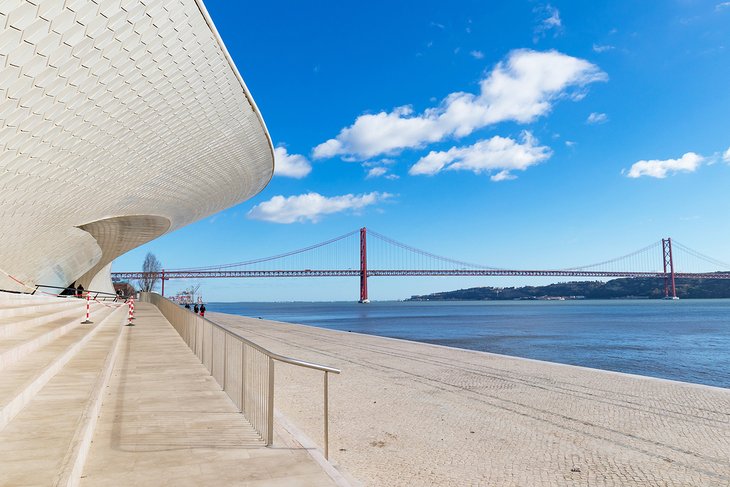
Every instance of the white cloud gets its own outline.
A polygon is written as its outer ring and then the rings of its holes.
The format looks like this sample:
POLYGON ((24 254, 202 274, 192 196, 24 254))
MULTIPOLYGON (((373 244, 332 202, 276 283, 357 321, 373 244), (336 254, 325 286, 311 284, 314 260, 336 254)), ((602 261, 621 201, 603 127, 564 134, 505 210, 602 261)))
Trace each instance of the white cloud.
POLYGON ((280 176, 290 177, 299 179, 305 177, 310 173, 312 168, 310 163, 304 156, 297 154, 288 154, 287 150, 283 145, 275 148, 274 152, 275 156, 275 163, 274 174, 280 176))
POLYGON ((391 111, 360 115, 352 125, 341 130, 338 136, 315 147, 313 154, 315 158, 325 158, 339 156, 364 159, 382 154, 396 153, 406 148, 418 148, 442 140, 448 136, 463 137, 482 127, 508 120, 527 123, 547 114, 555 101, 566 96, 576 100, 582 98, 580 90, 567 93, 570 88, 582 88, 590 83, 607 80, 607 75, 590 62, 554 51, 540 52, 529 50, 511 51, 506 61, 501 62, 480 82, 480 94, 457 92, 448 95, 437 107, 429 108, 419 114, 415 114, 410 106, 402 106, 391 111))
POLYGON ((366 175, 366 179, 381 177, 385 177, 387 179, 392 180, 399 179, 399 176, 389 172, 389 168, 381 166, 377 167, 372 167, 368 170, 366 175))
POLYGON ((482 59, 484 58, 484 54, 482 51, 478 50, 472 50, 471 52, 470 50, 470 55, 476 59, 482 59))
POLYGON ((730 1, 726 1, 724 2, 719 3, 715 6, 715 10, 719 12, 720 11, 726 8, 730 8, 730 1))
POLYGON ((570 148, 572 148, 576 146, 578 144, 574 141, 566 140, 565 143, 566 146, 570 148))
POLYGON ((369 178, 373 178, 383 176, 388 172, 388 169, 384 167, 374 167, 370 169, 369 170, 366 177, 369 178))
POLYGON ((586 123, 591 124, 600 124, 604 123, 608 121, 608 116, 604 113, 603 113, 594 112, 590 113, 586 121, 586 123))
POLYGON ((362 163, 362 167, 369 168, 379 166, 388 166, 393 165, 397 162, 394 159, 386 158, 376 160, 372 161, 366 161, 362 163))
POLYGON ((594 43, 592 47, 593 51, 599 53, 605 52, 608 51, 615 49, 615 46, 609 45, 602 45, 596 44, 594 43))
POLYGON ((535 29, 535 36, 532 41, 536 42, 548 32, 552 30, 554 31, 556 36, 562 31, 562 23, 558 9, 549 4, 537 7, 532 11, 539 16, 539 21, 535 29))
POLYGON ((637 162, 632 165, 627 175, 630 178, 638 178, 644 176, 659 178, 664 178, 669 175, 679 172, 693 172, 704 162, 705 158, 693 152, 688 152, 678 159, 656 160, 642 160, 637 162))
POLYGON ((530 132, 525 131, 522 135, 522 143, 510 138, 496 136, 489 139, 479 141, 472 145, 463 147, 453 147, 447 151, 432 151, 427 155, 418 160, 409 170, 410 175, 433 175, 445 170, 467 170, 479 174, 486 172, 492 173, 491 180, 498 181, 516 178, 511 172, 517 170, 522 171, 549 158, 552 153, 549 147, 537 145, 538 141, 534 138, 530 132))
POLYGON ((356 211, 388 199, 393 195, 386 193, 373 192, 358 195, 348 194, 340 196, 327 197, 314 192, 286 197, 278 195, 253 207, 247 214, 248 218, 286 224, 309 221, 315 223, 325 215, 348 211, 356 211))
POLYGON ((730 148, 728 148, 723 154, 723 159, 725 162, 730 163, 730 148))

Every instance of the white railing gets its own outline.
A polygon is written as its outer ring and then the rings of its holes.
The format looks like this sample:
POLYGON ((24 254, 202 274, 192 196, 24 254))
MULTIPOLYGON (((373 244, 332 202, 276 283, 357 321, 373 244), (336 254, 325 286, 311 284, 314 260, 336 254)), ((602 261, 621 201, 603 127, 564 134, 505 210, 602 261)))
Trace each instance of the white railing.
POLYGON ((177 331, 237 407, 253 426, 267 446, 273 443, 275 361, 322 371, 324 375, 323 391, 324 457, 328 458, 329 449, 328 426, 328 381, 330 373, 339 374, 340 370, 330 367, 290 358, 271 352, 243 337, 234 329, 215 323, 188 310, 155 293, 144 293, 140 294, 140 301, 154 304, 177 331))

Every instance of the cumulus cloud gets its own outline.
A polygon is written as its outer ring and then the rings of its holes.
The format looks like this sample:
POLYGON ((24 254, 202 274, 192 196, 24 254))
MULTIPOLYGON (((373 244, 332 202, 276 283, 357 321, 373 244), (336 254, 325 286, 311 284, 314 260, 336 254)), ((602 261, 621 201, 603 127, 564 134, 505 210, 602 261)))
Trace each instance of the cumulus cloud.
POLYGON ((482 51, 478 50, 474 50, 470 51, 470 53, 471 56, 476 59, 482 59, 484 58, 484 54, 482 51))
POLYGON ((727 8, 730 8, 730 1, 726 1, 724 2, 719 3, 715 6, 715 10, 717 11, 720 11, 727 8))
POLYGON ((310 163, 304 156, 297 154, 289 154, 284 146, 275 147, 274 153, 275 157, 275 163, 274 174, 280 176, 290 177, 299 179, 305 177, 310 173, 312 168, 310 163))
POLYGON ((388 199, 393 196, 388 193, 373 192, 358 195, 348 194, 339 196, 327 197, 314 192, 304 194, 286 197, 278 195, 253 207, 247 214, 248 218, 253 219, 285 224, 308 221, 316 223, 325 215, 349 211, 356 211, 388 199))
POLYGON ((730 148, 728 148, 723 154, 723 159, 725 162, 730 163, 730 148))
POLYGON ((599 53, 605 52, 608 51, 615 49, 615 46, 609 45, 602 45, 596 44, 594 43, 592 47, 593 51, 599 53))
POLYGON ((569 95, 573 99, 580 99, 582 95, 581 89, 590 83, 607 80, 607 75, 590 62, 554 51, 540 52, 529 50, 511 51, 506 61, 499 62, 481 82, 479 94, 456 92, 449 95, 437 106, 416 115, 410 106, 402 106, 388 112, 360 115, 352 125, 341 130, 337 136, 315 147, 313 154, 315 158, 325 158, 337 156, 365 159, 382 154, 392 154, 407 148, 419 148, 450 136, 463 137, 482 127, 508 120, 523 123, 528 123, 548 113, 555 101, 569 95))
POLYGON ((592 112, 588 117, 586 121, 586 123, 591 124, 599 124, 604 123, 608 121, 608 116, 604 113, 592 112))
POLYGON ((688 152, 678 159, 656 160, 642 160, 633 164, 627 174, 628 178, 638 178, 644 176, 656 178, 664 178, 669 175, 679 172, 693 172, 704 162, 705 158, 693 152, 688 152))
POLYGON ((492 181, 500 181, 516 178, 511 172, 517 170, 522 171, 549 158, 552 153, 549 147, 539 146, 538 142, 530 132, 524 131, 521 143, 513 139, 496 136, 489 139, 479 141, 472 145, 463 147, 453 147, 447 151, 432 151, 427 155, 418 160, 409 170, 410 175, 433 175, 445 170, 467 170, 478 174, 490 172, 492 181))

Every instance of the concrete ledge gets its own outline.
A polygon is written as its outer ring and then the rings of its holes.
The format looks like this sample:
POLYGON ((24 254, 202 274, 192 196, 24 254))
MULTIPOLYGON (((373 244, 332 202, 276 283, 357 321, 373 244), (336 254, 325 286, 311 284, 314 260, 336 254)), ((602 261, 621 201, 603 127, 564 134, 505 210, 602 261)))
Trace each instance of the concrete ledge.
POLYGON ((359 487, 362 485, 349 479, 328 460, 324 456, 321 450, 317 447, 316 443, 312 440, 283 415, 279 410, 275 410, 275 415, 276 425, 279 435, 283 438, 289 436, 288 441, 295 441, 298 446, 303 448, 307 451, 314 461, 318 463, 338 487, 359 487))

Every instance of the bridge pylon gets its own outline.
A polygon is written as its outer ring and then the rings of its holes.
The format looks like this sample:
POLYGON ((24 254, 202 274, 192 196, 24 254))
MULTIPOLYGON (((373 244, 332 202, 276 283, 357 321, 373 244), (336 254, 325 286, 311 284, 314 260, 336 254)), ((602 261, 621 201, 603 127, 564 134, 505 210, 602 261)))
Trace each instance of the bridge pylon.
POLYGON ((365 226, 360 229, 360 296, 359 303, 369 303, 367 283, 368 274, 367 267, 367 230, 365 226))
POLYGON ((675 273, 673 258, 671 238, 662 239, 663 268, 664 274, 664 289, 665 299, 672 299, 674 300, 679 299, 676 294, 675 273), (670 293, 670 288, 671 290, 671 296, 670 293))

